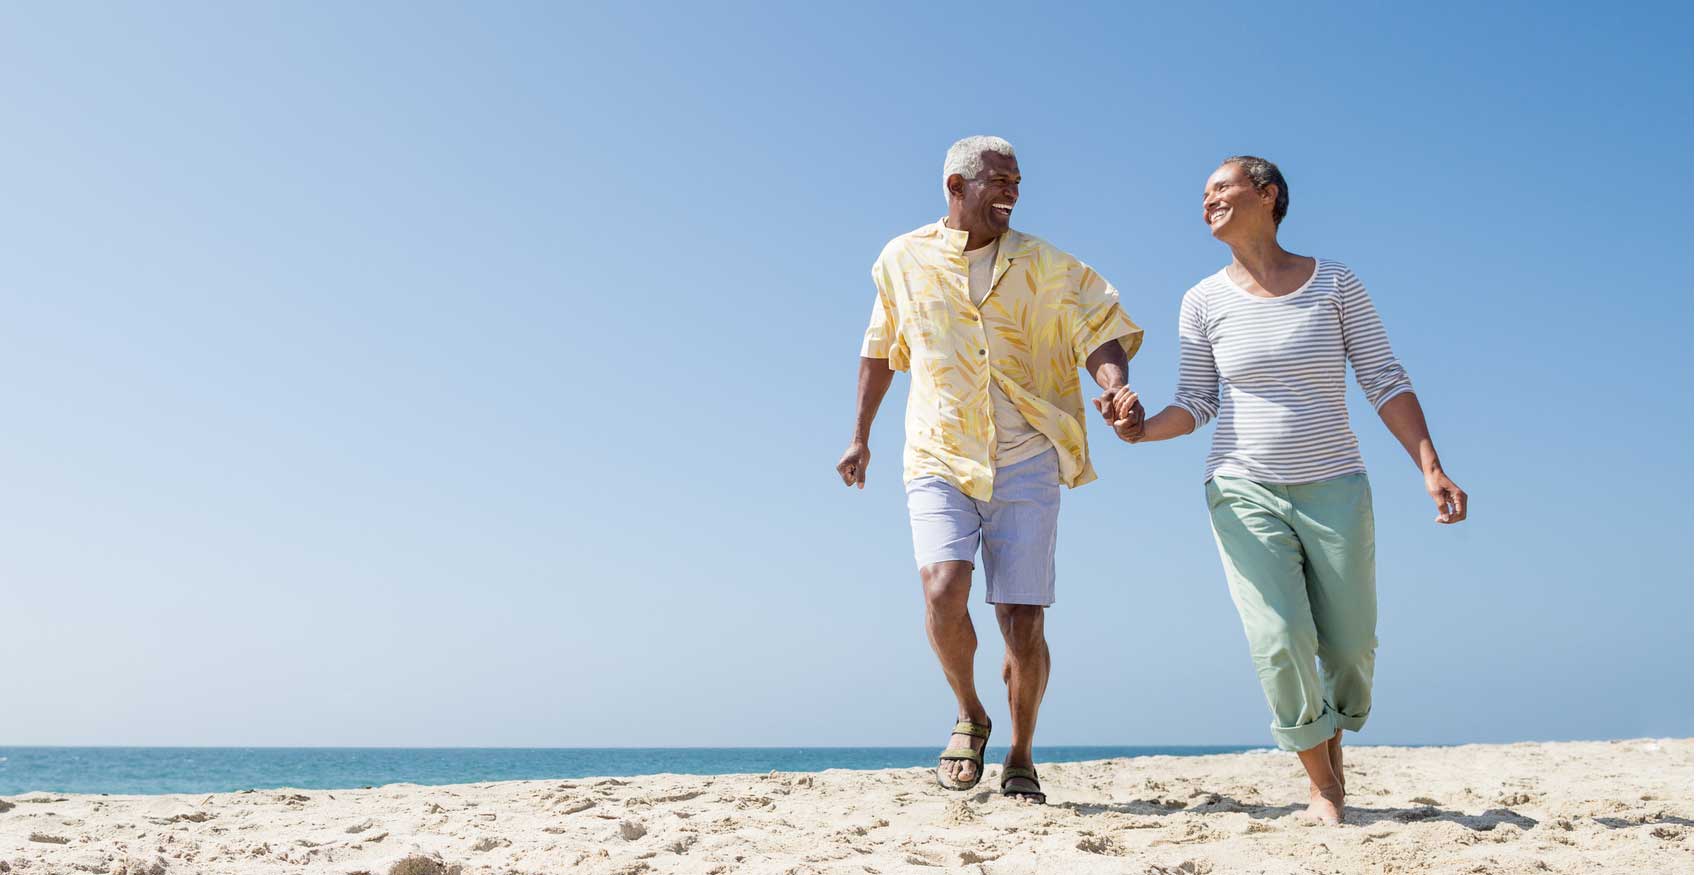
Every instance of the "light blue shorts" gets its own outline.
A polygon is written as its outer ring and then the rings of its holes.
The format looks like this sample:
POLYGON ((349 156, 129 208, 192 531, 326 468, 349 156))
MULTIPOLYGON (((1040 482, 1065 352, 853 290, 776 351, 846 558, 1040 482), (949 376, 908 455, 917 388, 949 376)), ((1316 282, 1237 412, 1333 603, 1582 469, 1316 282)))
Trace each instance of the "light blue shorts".
POLYGON ((996 471, 991 501, 974 500, 940 477, 920 477, 906 484, 916 561, 920 568, 943 561, 973 561, 981 542, 988 603, 1050 606, 1055 600, 1055 558, 1061 487, 1057 452, 1053 450, 996 471))

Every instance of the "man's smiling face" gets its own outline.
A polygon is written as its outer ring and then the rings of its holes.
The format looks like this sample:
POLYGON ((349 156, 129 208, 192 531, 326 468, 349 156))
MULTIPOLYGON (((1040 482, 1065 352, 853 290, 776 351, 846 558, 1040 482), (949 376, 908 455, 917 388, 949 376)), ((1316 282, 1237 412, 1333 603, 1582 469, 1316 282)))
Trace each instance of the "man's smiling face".
POLYGON ((983 168, 975 179, 962 179, 959 195, 962 202, 962 218, 967 225, 965 229, 997 237, 1009 229, 1011 212, 1018 201, 1021 178, 1018 164, 1015 158, 986 150, 982 155, 983 168))

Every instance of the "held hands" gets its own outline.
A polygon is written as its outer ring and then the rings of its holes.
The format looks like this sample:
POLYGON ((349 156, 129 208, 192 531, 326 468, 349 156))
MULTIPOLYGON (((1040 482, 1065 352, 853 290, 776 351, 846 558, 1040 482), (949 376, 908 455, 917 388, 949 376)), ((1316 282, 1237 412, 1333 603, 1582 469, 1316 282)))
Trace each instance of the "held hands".
POLYGON ((1143 407, 1137 394, 1127 387, 1121 386, 1116 389, 1104 391, 1102 395, 1092 400, 1093 404, 1120 439, 1134 444, 1143 438, 1145 420, 1143 407))
POLYGON ((1461 522, 1467 518, 1467 508, 1468 496, 1439 468, 1425 473, 1425 486, 1437 505, 1438 511, 1435 521, 1441 524, 1451 524, 1461 522))
POLYGON ((870 457, 869 447, 865 443, 856 442, 851 444, 838 463, 836 469, 846 486, 856 486, 863 489, 865 484, 866 472, 870 457))

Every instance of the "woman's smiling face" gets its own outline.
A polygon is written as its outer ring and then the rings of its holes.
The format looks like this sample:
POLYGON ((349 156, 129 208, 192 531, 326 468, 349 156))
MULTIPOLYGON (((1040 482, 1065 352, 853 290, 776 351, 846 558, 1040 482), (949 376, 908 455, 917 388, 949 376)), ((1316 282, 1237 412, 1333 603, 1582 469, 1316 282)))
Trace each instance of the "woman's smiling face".
POLYGON ((1274 193, 1257 191, 1251 179, 1237 163, 1229 162, 1219 167, 1207 180, 1204 190, 1203 218, 1213 235, 1218 238, 1228 231, 1233 234, 1263 225, 1276 227, 1273 217, 1274 193))

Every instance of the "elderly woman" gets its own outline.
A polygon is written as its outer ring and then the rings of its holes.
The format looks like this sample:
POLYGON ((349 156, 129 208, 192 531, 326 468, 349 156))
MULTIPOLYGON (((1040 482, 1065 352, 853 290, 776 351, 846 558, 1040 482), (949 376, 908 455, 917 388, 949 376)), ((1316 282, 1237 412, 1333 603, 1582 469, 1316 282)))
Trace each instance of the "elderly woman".
POLYGON ((1231 264, 1187 290, 1179 312, 1180 374, 1173 403, 1144 423, 1128 397, 1098 403, 1120 437, 1132 442, 1164 440, 1188 434, 1217 415, 1219 421, 1206 463, 1205 491, 1221 560, 1273 719, 1271 733, 1281 749, 1297 752, 1310 780, 1309 815, 1333 824, 1343 817, 1342 729, 1360 731, 1370 712, 1376 638, 1375 551, 1370 485, 1346 409, 1345 365, 1350 365, 1369 402, 1419 467, 1442 524, 1464 521, 1468 496, 1444 473, 1409 378, 1392 353, 1384 328, 1359 278, 1343 263, 1290 253, 1280 246, 1276 234, 1289 206, 1289 188, 1277 166, 1259 157, 1240 156, 1227 159, 1206 181, 1202 215, 1213 236, 1231 248, 1231 264))

